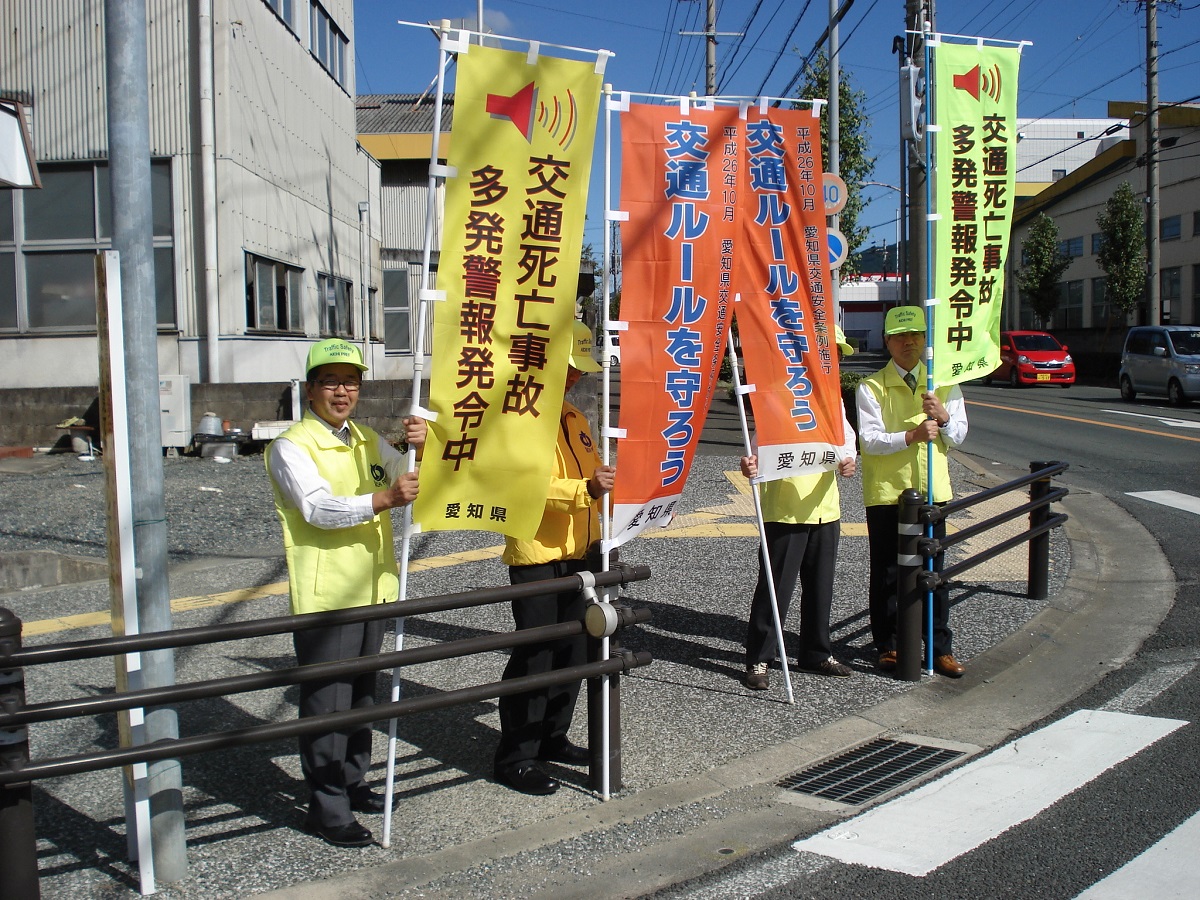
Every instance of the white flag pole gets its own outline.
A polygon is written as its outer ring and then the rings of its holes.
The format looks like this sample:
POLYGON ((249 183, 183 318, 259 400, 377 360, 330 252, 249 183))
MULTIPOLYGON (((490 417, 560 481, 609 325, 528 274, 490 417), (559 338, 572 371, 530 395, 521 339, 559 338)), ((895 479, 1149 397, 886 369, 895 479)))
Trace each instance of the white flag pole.
MULTIPOLYGON (((450 167, 438 164, 445 76, 452 52, 463 51, 461 32, 456 41, 450 40, 450 20, 440 22, 439 62, 433 120, 421 278, 418 301, 417 327, 413 358, 412 399, 409 414, 433 422, 437 417, 421 407, 420 400, 425 362, 426 325, 431 300, 440 299, 430 282, 430 265, 438 199, 437 186, 454 173, 450 167)), ((390 847, 391 825, 395 768, 397 719, 391 718, 388 727, 388 747, 381 846, 390 847)), ((412 521, 412 504, 407 504, 402 511, 402 534, 400 560, 399 602, 406 601, 411 535, 417 530, 412 521)), ((403 650, 405 621, 402 616, 394 619, 395 638, 394 650, 403 650)), ((394 703, 400 699, 400 667, 395 667, 392 673, 390 700, 394 703)), ((406 456, 406 472, 416 470, 416 448, 409 446, 406 456)))
MULTIPOLYGON (((784 640, 783 631, 774 581, 760 498, 757 488, 760 478, 754 477, 750 482, 760 540, 760 550, 764 569, 763 573, 768 587, 778 652, 785 683, 788 704, 794 704, 794 697, 784 640)), ((754 391, 754 385, 742 385, 732 332, 726 345, 731 366, 735 397, 743 438, 745 455, 752 455, 752 447, 745 408, 744 395, 754 391)), ((735 297, 735 302, 740 302, 740 294, 735 297)))

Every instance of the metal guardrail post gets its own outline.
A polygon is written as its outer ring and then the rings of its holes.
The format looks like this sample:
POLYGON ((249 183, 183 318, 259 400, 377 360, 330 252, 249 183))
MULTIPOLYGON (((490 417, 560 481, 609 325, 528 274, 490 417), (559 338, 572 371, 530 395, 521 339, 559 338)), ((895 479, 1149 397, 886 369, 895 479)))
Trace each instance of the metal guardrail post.
MULTIPOLYGON (((590 755, 589 768, 589 788, 598 792, 604 789, 602 774, 603 770, 602 739, 604 724, 603 700, 606 682, 608 692, 609 750, 608 758, 609 770, 609 791, 614 793, 622 789, 622 752, 620 702, 620 674, 614 673, 606 677, 601 676, 588 679, 588 746, 590 755)), ((600 639, 588 636, 588 662, 599 660, 600 639)), ((617 656, 621 649, 618 638, 615 634, 609 638, 609 656, 617 656)))
POLYGON ((921 677, 922 619, 922 598, 917 578, 925 563, 919 551, 919 541, 923 533, 918 514, 923 500, 918 491, 910 488, 901 493, 899 500, 898 549, 897 560, 897 658, 896 679, 917 682, 921 677))
MULTIPOLYGON (((32 783, 26 782, 0 787, 0 867, 3 896, 15 900, 38 900, 40 893, 32 800, 32 783)), ((0 730, 0 768, 12 771, 24 768, 29 761, 28 730, 24 725, 0 730)), ((0 671, 0 709, 15 712, 25 705, 23 669, 16 667, 0 671)), ((21 647, 21 620, 8 609, 0 608, 0 657, 8 657, 21 647)))
MULTIPOLYGON (((1045 600, 1049 594, 1049 573, 1050 535, 1047 531, 1029 539, 1028 569, 1028 597, 1037 600, 1045 600)), ((1051 477, 1047 475, 1030 484, 1030 501, 1035 502, 1045 498, 1051 488, 1051 477)), ((1030 531, 1033 531, 1048 520, 1051 514, 1048 504, 1043 504, 1031 510, 1029 514, 1030 531)), ((1030 463, 1031 473, 1046 468, 1058 465, 1057 462, 1042 462, 1034 461, 1030 463)))

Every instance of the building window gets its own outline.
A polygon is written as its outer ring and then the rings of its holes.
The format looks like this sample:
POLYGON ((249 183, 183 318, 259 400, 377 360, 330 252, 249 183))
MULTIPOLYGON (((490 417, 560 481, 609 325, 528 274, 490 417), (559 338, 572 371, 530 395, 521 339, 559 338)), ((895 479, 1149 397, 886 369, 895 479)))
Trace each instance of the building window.
POLYGON ((1056 182, 1066 177, 1067 173, 1067 169, 1052 169, 1052 181, 1056 182))
MULTIPOLYGON (((42 190, 0 192, 0 330, 19 332, 95 332, 98 299, 95 274, 95 253, 111 248, 112 220, 109 174, 107 162, 66 163, 41 163, 42 190)), ((176 317, 171 169, 168 159, 151 162, 150 177, 157 322, 160 328, 174 328, 176 317)))
POLYGON ((1081 236, 1067 239, 1061 242, 1058 249, 1061 255, 1069 257, 1081 257, 1083 254, 1083 238, 1081 236))
POLYGON ((410 272, 408 268, 383 270, 384 308, 384 335, 386 352, 411 354, 413 349, 411 293, 409 288, 410 272))
POLYGON ((351 318, 351 301, 353 294, 353 282, 327 274, 317 274, 319 304, 321 309, 321 326, 323 335, 351 337, 353 333, 351 318))
POLYGON ((1172 313, 1178 314, 1181 295, 1181 267, 1170 267, 1160 270, 1160 296, 1162 317, 1162 321, 1165 325, 1180 319, 1173 317, 1172 313))
POLYGON ((1174 216, 1167 217, 1160 219, 1159 234, 1161 241, 1168 241, 1179 240, 1181 236, 1181 218, 1178 214, 1174 216))
POLYGON ((1103 235, 1100 233, 1093 233, 1091 236, 1091 255, 1099 255, 1103 242, 1103 235))
POLYGON ((297 28, 294 12, 294 0, 263 0, 287 26, 294 34, 297 30, 297 28))
POLYGON ((325 10, 316 0, 311 1, 309 49, 312 54, 335 80, 344 88, 346 87, 346 59, 348 55, 348 39, 333 21, 325 10))
POLYGON ((1196 321, 1198 315, 1200 315, 1200 264, 1192 264, 1192 289, 1191 293, 1192 301, 1192 307, 1191 314, 1187 316, 1180 315, 1181 321, 1190 322, 1196 321))
POLYGON ((1059 312, 1054 327, 1072 329, 1082 328, 1082 322, 1084 283, 1081 279, 1060 283, 1061 300, 1059 312))
POLYGON ((1097 327, 1106 323, 1108 319, 1108 311, 1106 297, 1106 277, 1097 277, 1091 279, 1092 296, 1091 315, 1093 327, 1097 327))
POLYGON ((303 333, 301 306, 303 294, 303 269, 247 253, 245 259, 247 314, 247 328, 251 330, 303 333))
POLYGON ((1200 236, 1200 211, 1193 212, 1193 227, 1192 236, 1200 236))

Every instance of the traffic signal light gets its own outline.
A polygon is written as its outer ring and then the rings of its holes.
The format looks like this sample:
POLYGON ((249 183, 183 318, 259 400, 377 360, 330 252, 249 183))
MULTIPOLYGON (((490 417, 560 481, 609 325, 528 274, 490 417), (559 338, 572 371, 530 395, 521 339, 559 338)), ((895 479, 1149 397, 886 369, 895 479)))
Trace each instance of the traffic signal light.
POLYGON ((900 89, 899 93, 901 132, 901 137, 906 140, 919 141, 923 138, 925 129, 925 81, 921 69, 914 65, 907 65, 900 68, 900 89))

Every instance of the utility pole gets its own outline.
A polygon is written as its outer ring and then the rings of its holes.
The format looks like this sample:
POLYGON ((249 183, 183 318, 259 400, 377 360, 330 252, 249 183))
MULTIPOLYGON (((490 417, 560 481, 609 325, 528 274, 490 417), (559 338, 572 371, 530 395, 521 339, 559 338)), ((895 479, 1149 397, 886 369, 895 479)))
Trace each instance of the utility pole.
POLYGON ((718 36, 740 36, 740 32, 730 32, 724 33, 716 31, 716 0, 706 0, 706 26, 704 32, 693 32, 683 31, 678 33, 682 36, 704 36, 706 43, 705 88, 705 96, 715 96, 717 88, 716 79, 716 45, 718 36))
MULTIPOLYGON (((108 119, 108 147, 112 204, 112 246, 120 255, 123 306, 110 314, 123 316, 130 448, 134 552, 138 571, 136 591, 139 631, 160 632, 172 629, 167 570, 167 536, 161 437, 155 289, 152 238, 146 2, 142 0, 106 0, 105 13, 108 119)), ((179 761, 167 759, 148 764, 152 845, 156 877, 166 882, 180 881, 187 873, 182 806, 182 781, 179 761)), ((169 649, 142 653, 142 687, 151 688, 175 684, 174 653, 169 649)), ((145 712, 144 731, 147 743, 178 738, 178 720, 173 707, 159 707, 145 712)))
POLYGON ((707 0, 706 15, 706 59, 705 80, 707 96, 714 96, 716 92, 716 0, 707 0))
MULTIPOLYGON (((909 262, 907 304, 924 309, 929 295, 930 275, 927 264, 927 178, 931 173, 926 173, 922 141, 930 139, 927 130, 922 140, 907 141, 907 177, 906 181, 908 210, 908 243, 906 255, 909 262)), ((930 101, 929 74, 924 68, 924 42, 921 35, 934 24, 934 0, 906 0, 906 26, 911 33, 905 36, 912 63, 921 68, 926 87, 925 106, 927 120, 930 101)))
POLYGON ((1145 119, 1146 199, 1147 208, 1146 223, 1148 324, 1160 324, 1162 318, 1159 271, 1160 266, 1159 225, 1159 180, 1157 160, 1158 129, 1159 125, 1157 13, 1157 0, 1146 0, 1146 59, 1147 109, 1145 119))

